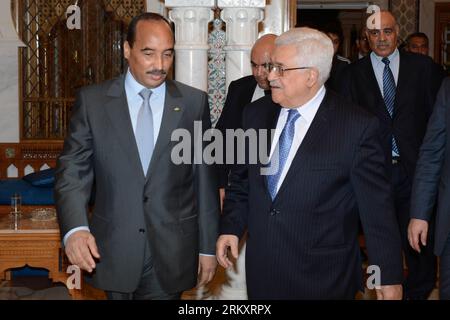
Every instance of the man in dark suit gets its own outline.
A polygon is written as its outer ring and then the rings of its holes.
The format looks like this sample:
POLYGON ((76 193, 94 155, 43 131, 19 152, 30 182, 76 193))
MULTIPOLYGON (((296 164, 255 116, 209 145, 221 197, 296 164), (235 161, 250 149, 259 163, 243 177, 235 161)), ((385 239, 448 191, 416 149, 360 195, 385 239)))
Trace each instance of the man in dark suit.
POLYGON ((448 183, 450 176, 449 137, 450 121, 450 79, 446 78, 438 94, 433 114, 430 119, 424 141, 421 147, 416 169, 412 191, 411 216, 408 232, 409 241, 412 247, 419 253, 425 248, 429 247, 428 242, 429 225, 433 218, 435 205, 437 199, 437 207, 435 223, 434 252, 440 259, 439 293, 440 299, 450 300, 450 294, 450 197, 448 183))
POLYGON ((430 250, 423 250, 420 255, 413 251, 407 241, 407 229, 409 218, 411 183, 419 150, 433 106, 436 94, 443 75, 430 58, 424 56, 402 52, 397 49, 397 40, 399 28, 393 15, 387 11, 383 11, 379 14, 381 26, 367 30, 367 35, 372 53, 364 58, 350 65, 344 74, 342 81, 341 94, 355 103, 378 117, 381 124, 379 135, 381 139, 387 165, 391 174, 391 183, 394 191, 395 207, 399 226, 401 231, 403 249, 408 270, 408 274, 404 283, 405 299, 426 299, 434 287, 436 279, 436 259, 430 250))
POLYGON ((77 97, 63 151, 58 161, 56 177, 55 195, 59 221, 67 255, 71 263, 92 274, 87 279, 96 287, 106 290, 109 299, 178 299, 184 290, 203 284, 211 280, 216 270, 215 246, 218 230, 219 207, 215 172, 211 166, 187 164, 175 165, 171 159, 171 133, 179 127, 193 135, 195 121, 201 121, 204 131, 211 125, 206 93, 174 81, 166 80, 167 73, 173 63, 174 49, 174 37, 169 23, 162 16, 152 13, 143 13, 132 20, 124 47, 125 56, 129 64, 128 72, 119 78, 80 90, 77 97), (88 218, 88 201, 95 183, 95 204, 92 217, 88 218))
POLYGON ((333 54, 332 42, 325 34, 310 28, 297 28, 287 31, 276 39, 269 78, 273 97, 265 97, 247 106, 244 111, 243 121, 244 129, 267 130, 275 129, 275 137, 251 143, 261 146, 268 142, 270 153, 270 164, 267 168, 260 159, 256 164, 248 163, 232 169, 227 189, 216 254, 220 264, 226 268, 233 266, 227 255, 228 248, 236 258, 239 239, 246 229, 248 233, 246 259, 247 290, 250 299, 353 299, 362 284, 362 272, 358 239, 358 223, 360 217, 366 236, 370 263, 380 268, 380 281, 376 296, 381 299, 400 299, 402 294, 402 269, 400 236, 396 227, 393 204, 381 147, 377 134, 378 120, 359 108, 345 102, 333 92, 325 89, 324 84, 329 76, 333 54))
MULTIPOLYGON (((270 56, 273 50, 276 36, 273 34, 266 34, 257 40, 253 46, 251 52, 251 61, 252 75, 246 76, 231 82, 228 89, 225 104, 220 117, 216 125, 216 129, 220 130, 223 136, 226 137, 226 130, 230 129, 234 130, 242 128, 242 115, 245 106, 269 93, 270 95, 270 87, 267 79, 268 73, 268 67, 270 63, 270 56)), ((232 165, 227 163, 219 166, 219 185, 221 189, 221 194, 223 194, 223 190, 227 184, 228 180, 228 174, 232 165)), ((226 159, 227 149, 226 148, 227 144, 225 141, 223 153, 225 161, 226 159)))

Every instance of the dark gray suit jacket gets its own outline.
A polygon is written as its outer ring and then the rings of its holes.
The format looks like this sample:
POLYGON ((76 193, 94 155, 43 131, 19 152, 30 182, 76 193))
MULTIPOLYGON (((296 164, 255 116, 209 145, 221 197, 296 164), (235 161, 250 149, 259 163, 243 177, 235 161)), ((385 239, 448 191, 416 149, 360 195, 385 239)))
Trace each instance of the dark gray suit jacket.
POLYGON ((435 246, 434 251, 436 255, 441 255, 450 231, 450 186, 448 182, 450 181, 450 139, 448 139, 450 127, 450 112, 449 108, 450 100, 450 78, 446 78, 443 83, 439 92, 437 98, 433 113, 430 119, 424 141, 421 147, 412 189, 411 204, 411 218, 415 218, 430 221, 432 217, 437 199, 437 206, 435 226, 435 246))
POLYGON ((101 258, 91 279, 93 285, 105 290, 125 292, 133 292, 137 287, 142 273, 145 241, 149 241, 154 267, 161 285, 166 292, 178 292, 194 287, 196 283, 199 253, 214 254, 218 230, 219 209, 216 174, 212 166, 187 164, 175 165, 171 160, 172 147, 179 142, 171 142, 171 133, 178 128, 186 129, 194 138, 194 121, 202 121, 203 131, 210 127, 209 107, 206 93, 175 81, 166 80, 166 96, 161 126, 147 176, 143 173, 128 110, 124 82, 125 76, 83 89, 78 93, 63 151, 58 160, 56 177, 55 194, 56 204, 62 236, 75 227, 88 226, 95 237, 101 258), (92 218, 87 218, 88 202, 95 183, 95 202, 92 218))

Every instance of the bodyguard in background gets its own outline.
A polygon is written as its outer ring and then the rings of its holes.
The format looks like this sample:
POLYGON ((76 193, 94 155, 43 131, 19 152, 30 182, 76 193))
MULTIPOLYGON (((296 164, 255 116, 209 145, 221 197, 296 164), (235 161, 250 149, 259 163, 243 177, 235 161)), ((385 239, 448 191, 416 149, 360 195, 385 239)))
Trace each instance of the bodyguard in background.
POLYGON ((425 249, 419 254, 413 250, 408 243, 407 231, 409 220, 411 186, 420 146, 425 133, 427 123, 432 111, 436 95, 443 77, 443 73, 429 57, 405 52, 400 52, 397 48, 397 43, 399 27, 394 16, 389 11, 382 11, 380 14, 381 28, 367 30, 367 37, 372 50, 371 54, 355 62, 349 66, 344 74, 341 90, 342 95, 378 117, 381 127, 378 134, 381 139, 387 165, 389 169, 394 196, 398 223, 402 236, 402 244, 408 271, 404 284, 405 299, 426 299, 435 286, 436 276, 436 258, 430 249, 425 249))

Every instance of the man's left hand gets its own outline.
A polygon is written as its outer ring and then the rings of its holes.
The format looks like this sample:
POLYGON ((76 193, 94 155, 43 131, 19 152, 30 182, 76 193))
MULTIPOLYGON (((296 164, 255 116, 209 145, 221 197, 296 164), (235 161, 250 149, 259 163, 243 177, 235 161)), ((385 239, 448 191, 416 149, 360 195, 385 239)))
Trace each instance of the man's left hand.
POLYGON ((213 278, 215 274, 217 266, 217 261, 216 256, 210 256, 200 255, 199 257, 198 276, 198 280, 197 287, 200 287, 205 285, 210 282, 213 278))
POLYGON ((402 298, 403 288, 402 290, 402 285, 384 285, 386 286, 381 286, 380 289, 376 289, 377 299, 378 300, 401 300, 402 298))

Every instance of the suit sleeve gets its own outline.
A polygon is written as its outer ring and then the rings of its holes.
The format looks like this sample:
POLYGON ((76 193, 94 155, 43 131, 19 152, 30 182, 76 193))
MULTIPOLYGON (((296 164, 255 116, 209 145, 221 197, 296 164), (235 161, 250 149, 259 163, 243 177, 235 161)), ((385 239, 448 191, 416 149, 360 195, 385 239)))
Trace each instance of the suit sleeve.
POLYGON ((351 171, 351 181, 355 193, 369 257, 370 265, 377 265, 381 269, 381 285, 400 284, 403 278, 402 274, 403 270, 402 264, 401 241, 398 224, 395 216, 394 205, 391 187, 386 168, 384 156, 377 132, 378 130, 378 121, 372 117, 361 140, 354 158, 353 167, 351 171))
MULTIPOLYGON (((220 234, 230 234, 238 236, 240 238, 242 237, 247 227, 248 213, 249 206, 248 205, 249 187, 248 164, 239 164, 232 167, 229 176, 229 181, 224 193, 226 194, 223 207, 223 213, 221 217, 220 234)), ((244 110, 243 119, 244 128, 246 128, 245 122, 246 112, 244 110)), ((245 159, 249 159, 248 154, 245 159)))
POLYGON ((92 146, 92 137, 86 109, 87 107, 82 90, 77 96, 73 109, 67 136, 65 140, 63 150, 57 162, 55 185, 55 201, 62 238, 71 229, 82 226, 88 226, 88 222, 87 211, 94 178, 92 158, 93 153, 92 146))
POLYGON ((428 62, 425 69, 426 75, 425 79, 429 79, 428 85, 425 86, 427 91, 425 104, 427 107, 427 119, 430 117, 433 111, 433 106, 435 105, 437 94, 441 86, 442 82, 446 75, 445 71, 440 65, 436 63, 430 58, 426 60, 428 62))
POLYGON ((446 128, 447 106, 449 102, 450 86, 450 80, 448 77, 443 83, 438 95, 433 114, 430 119, 425 137, 421 147, 419 157, 416 168, 411 197, 412 201, 411 206, 411 218, 415 218, 430 221, 437 195, 440 176, 444 160, 446 140, 446 128))
MULTIPOLYGON (((216 246, 216 241, 218 236, 219 214, 220 216, 217 176, 215 166, 206 164, 205 161, 201 161, 201 164, 195 164, 195 180, 198 209, 199 219, 199 253, 211 255, 215 255, 216 246)), ((207 96, 205 92, 202 94, 201 109, 202 133, 211 128, 210 113, 207 96)), ((207 143, 208 142, 203 141, 203 151, 207 143)))
POLYGON ((234 122, 232 117, 236 115, 232 96, 235 89, 235 83, 231 82, 229 86, 228 91, 223 109, 218 121, 216 127, 221 133, 224 138, 223 149, 222 154, 224 163, 217 165, 219 184, 219 188, 225 188, 228 183, 228 178, 230 166, 226 164, 226 156, 227 152, 226 148, 227 144, 225 139, 226 137, 226 129, 230 126, 229 124, 234 122))

